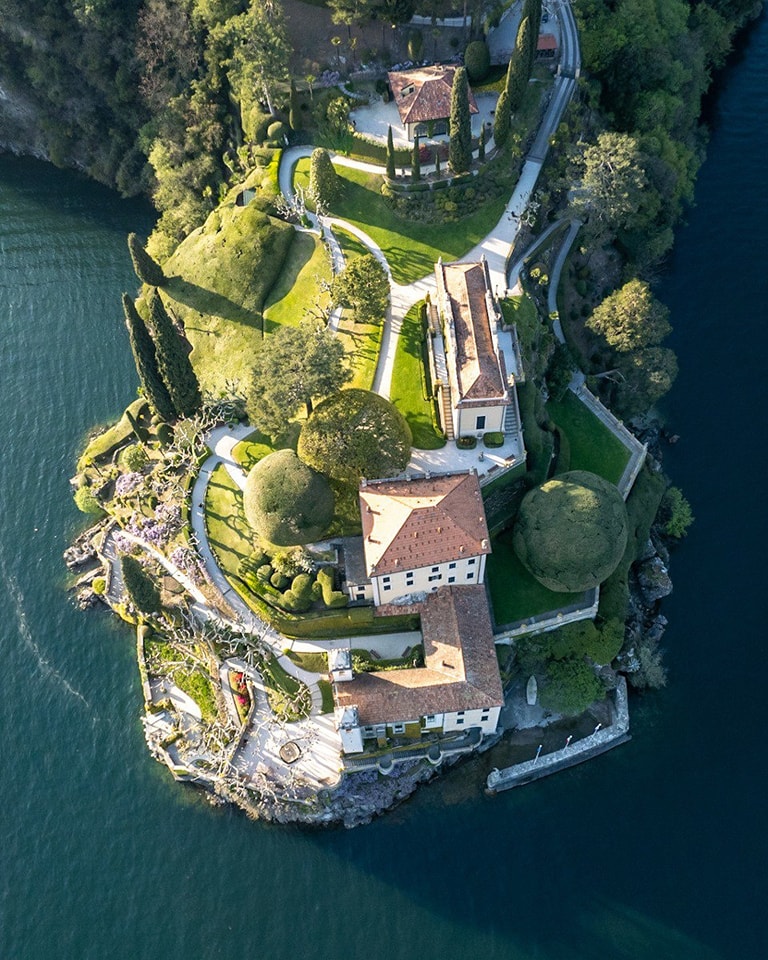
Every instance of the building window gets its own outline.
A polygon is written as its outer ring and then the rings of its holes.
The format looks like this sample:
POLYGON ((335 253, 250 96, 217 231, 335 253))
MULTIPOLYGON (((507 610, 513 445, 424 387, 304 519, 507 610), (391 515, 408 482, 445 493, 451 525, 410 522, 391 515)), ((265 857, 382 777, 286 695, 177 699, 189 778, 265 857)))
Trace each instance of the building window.
POLYGON ((433 573, 437 573, 439 571, 439 567, 438 566, 433 566, 431 569, 432 574, 433 573))
POLYGON ((383 579, 383 583, 388 583, 391 581, 391 577, 389 576, 385 576, 381 579, 383 579))
POLYGON ((455 583, 456 579, 456 577, 454 576, 449 576, 447 582, 450 584, 455 583))
POLYGON ((458 711, 456 715, 461 717, 464 716, 464 711, 458 711))
POLYGON ((467 562, 468 566, 472 566, 475 565, 476 559, 477 558, 470 558, 467 562))
MULTIPOLYGON (((467 574, 467 578, 468 580, 473 579, 475 575, 474 572, 470 572, 468 573, 467 574)), ((385 589, 389 589, 389 587, 385 587, 385 589)))
POLYGON ((428 582, 438 581, 442 579, 442 575, 440 574, 433 574, 428 577, 428 582))
POLYGON ((456 562, 451 562, 449 565, 449 569, 455 569, 457 565, 456 562))
POLYGON ((393 723, 392 726, 392 733, 395 735, 401 735, 405 733, 405 723, 393 723))
POLYGON ((456 724, 458 725, 462 725, 464 724, 464 720, 463 718, 459 718, 456 720, 456 724))
POLYGON ((476 421, 476 430, 484 430, 486 423, 486 418, 485 414, 480 416, 477 416, 476 421))
POLYGON ((481 716, 481 722, 484 722, 488 720, 489 719, 489 715, 487 713, 483 713, 481 716))
POLYGON ((383 589, 385 592, 391 590, 391 584, 387 584, 385 585, 384 585, 383 589))

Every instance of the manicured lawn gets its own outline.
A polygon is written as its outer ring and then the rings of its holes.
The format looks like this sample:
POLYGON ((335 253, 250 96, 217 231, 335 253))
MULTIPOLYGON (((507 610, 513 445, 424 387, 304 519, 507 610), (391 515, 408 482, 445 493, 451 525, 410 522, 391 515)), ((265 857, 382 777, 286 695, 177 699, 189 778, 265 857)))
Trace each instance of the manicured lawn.
POLYGON ((498 626, 549 612, 575 603, 583 598, 584 594, 555 593, 542 586, 522 565, 513 549, 511 531, 506 531, 492 540, 493 553, 488 557, 487 574, 494 618, 498 626))
POLYGON ((264 310, 265 332, 269 333, 279 325, 298 326, 306 319, 308 310, 314 307, 325 310, 330 299, 328 293, 320 287, 323 280, 331 281, 331 270, 327 252, 317 237, 308 233, 297 233, 280 275, 268 296, 264 310))
POLYGON ((345 310, 339 323, 338 333, 347 355, 353 376, 346 386, 368 390, 372 388, 380 351, 383 328, 382 324, 361 324, 354 321, 350 311, 345 310))
POLYGON ((335 706, 332 687, 329 681, 322 679, 317 681, 322 697, 322 713, 325 714, 333 713, 335 706))
POLYGON ((265 435, 256 430, 247 437, 236 444, 232 451, 233 459, 247 472, 257 463, 265 457, 276 450, 290 448, 295 450, 297 444, 300 427, 300 423, 290 423, 282 436, 275 442, 265 435))
POLYGON ((321 651, 317 652, 299 651, 288 649, 284 651, 289 659, 298 666, 307 671, 325 675, 328 671, 328 657, 326 653, 321 651))
POLYGON ((366 255, 370 252, 366 246, 356 237, 345 230, 338 228, 334 230, 334 234, 340 245, 344 254, 347 259, 358 256, 366 255))
MULTIPOLYGON (((499 220, 507 198, 503 197, 480 206, 476 212, 456 222, 447 224, 421 223, 401 219, 392 211, 380 192, 383 177, 338 165, 336 171, 344 181, 344 195, 333 207, 332 214, 349 221, 363 230, 380 246, 389 264, 393 278, 397 283, 406 284, 433 273, 435 263, 441 257, 447 261, 455 260, 481 241, 499 220)), ((301 160, 296 168, 296 182, 307 184, 308 180, 309 160, 301 160)))
POLYGON ((223 572, 227 579, 241 582, 238 573, 239 562, 253 553, 253 535, 244 516, 242 493, 223 465, 219 465, 213 472, 206 491, 205 508, 206 526, 210 545, 223 572))
POLYGON ((422 329, 419 303, 411 308, 403 319, 400 335, 397 344, 392 379, 390 399, 406 419, 413 435, 413 446, 418 449, 439 449, 447 443, 442 433, 438 433, 434 423, 434 402, 427 398, 426 375, 423 358, 422 329))
POLYGON ((558 463, 558 473, 570 470, 582 470, 594 472, 615 484, 620 479, 631 454, 620 440, 569 390, 560 401, 551 401, 546 405, 550 416, 567 437, 570 450, 570 463, 562 469, 558 463))

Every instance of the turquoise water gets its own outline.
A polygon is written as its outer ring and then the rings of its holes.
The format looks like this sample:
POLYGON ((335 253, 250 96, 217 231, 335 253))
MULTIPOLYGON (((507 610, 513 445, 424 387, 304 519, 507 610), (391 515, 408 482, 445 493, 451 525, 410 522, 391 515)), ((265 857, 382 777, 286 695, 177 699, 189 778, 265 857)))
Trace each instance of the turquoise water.
POLYGON ((665 411, 682 441, 668 451, 667 466, 692 500, 698 523, 674 561, 675 594, 665 603, 670 686, 633 704, 633 742, 609 755, 531 787, 487 799, 478 788, 491 759, 481 758, 430 787, 386 818, 358 831, 310 832, 255 824, 176 785, 146 754, 139 721, 141 699, 130 633, 106 615, 78 613, 66 600, 61 552, 79 523, 66 483, 85 429, 116 415, 135 392, 136 380, 120 315, 119 293, 135 286, 125 244, 128 230, 148 231, 148 213, 88 184, 28 160, 0 159, 0 408, 6 416, 0 471, 0 735, 0 959, 114 960, 246 957, 371 960, 542 960, 728 958, 759 960, 768 955, 763 909, 768 891, 762 715, 765 628, 761 608, 765 534, 763 455, 767 278, 761 255, 768 245, 763 159, 768 151, 768 24, 763 20, 728 74, 716 102, 712 142, 693 208, 659 292, 672 309, 682 373, 665 411))

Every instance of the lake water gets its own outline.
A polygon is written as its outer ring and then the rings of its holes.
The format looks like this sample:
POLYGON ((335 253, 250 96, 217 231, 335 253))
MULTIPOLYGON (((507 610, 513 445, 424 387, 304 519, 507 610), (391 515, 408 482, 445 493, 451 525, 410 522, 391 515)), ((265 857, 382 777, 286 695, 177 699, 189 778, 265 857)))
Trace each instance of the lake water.
POLYGON ((117 415, 135 393, 136 383, 118 295, 135 287, 125 242, 127 231, 148 232, 149 212, 71 176, 28 160, 0 159, 0 408, 5 412, 0 477, 0 735, 0 957, 4 960, 115 960, 252 957, 273 960, 417 960, 543 960, 725 958, 760 960, 768 955, 764 910, 768 896, 763 713, 766 633, 762 608, 766 536, 764 431, 768 224, 763 162, 768 150, 768 22, 763 18, 724 78, 714 108, 714 132, 693 208, 659 290, 671 309, 682 372, 665 410, 679 441, 667 454, 667 468, 692 502, 697 522, 673 563, 674 593, 665 604, 670 685, 633 703, 633 740, 611 754, 530 787, 486 799, 480 788, 487 757, 452 773, 385 818, 357 831, 307 832, 252 823, 233 810, 211 808, 198 794, 179 787, 146 753, 139 720, 141 697, 131 632, 106 615, 78 613, 67 601, 61 552, 80 523, 66 483, 86 428, 117 415))

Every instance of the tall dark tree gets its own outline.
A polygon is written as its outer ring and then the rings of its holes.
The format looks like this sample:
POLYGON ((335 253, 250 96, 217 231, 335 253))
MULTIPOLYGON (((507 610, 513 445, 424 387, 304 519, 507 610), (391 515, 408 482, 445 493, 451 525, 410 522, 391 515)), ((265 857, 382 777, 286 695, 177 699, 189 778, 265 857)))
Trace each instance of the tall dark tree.
POLYGON ((518 29, 515 52, 514 56, 519 57, 521 61, 526 84, 530 77, 536 53, 537 43, 537 37, 534 36, 530 20, 526 15, 522 20, 518 29))
POLYGON ((176 412, 172 400, 159 371, 154 343, 141 316, 136 309, 132 299, 124 293, 122 299, 126 325, 128 329, 131 347, 140 382, 148 401, 153 409, 163 420, 170 421, 176 418, 176 412))
POLYGON ((151 577, 136 558, 125 554, 121 559, 121 573, 124 586, 129 598, 140 612, 149 614, 159 612, 161 608, 161 598, 159 589, 151 577))
POLYGON ((136 275, 142 282, 155 287, 165 286, 166 278, 161 267, 147 252, 135 233, 130 233, 127 239, 129 251, 136 275))
POLYGON ((417 182, 421 179, 420 158, 419 136, 414 137, 414 144, 412 150, 412 163, 411 178, 413 182, 417 182))
POLYGON ((392 180, 394 180, 396 176, 395 157, 393 139, 391 124, 388 128, 387 146, 386 153, 386 167, 387 177, 392 180))
POLYGON ((485 125, 481 126, 478 144, 478 161, 482 163, 485 159, 485 125))
POLYGON ((449 162, 454 174, 469 170, 472 162, 471 143, 471 124, 469 102, 469 87, 465 68, 459 66, 454 75, 451 99, 451 108, 449 126, 450 139, 449 150, 449 162))
POLYGON ((504 146, 509 137, 511 124, 510 117, 509 100, 506 88, 502 92, 498 100, 494 116, 494 139, 496 146, 500 148, 504 146))
POLYGON ((532 41, 530 49, 529 74, 532 72, 536 58, 542 11, 542 0, 526 0, 523 12, 523 17, 528 19, 530 26, 532 41))
POLYGON ((518 110, 522 102, 528 83, 530 74, 528 68, 528 63, 518 47, 515 47, 509 62, 506 76, 505 87, 510 111, 514 112, 518 110))
POLYGON ((297 90, 294 80, 291 80, 290 91, 289 122, 291 130, 295 132, 301 129, 301 113, 297 90))
POLYGON ((187 353, 186 345, 177 331, 162 302, 156 288, 152 288, 149 298, 149 326, 155 345, 158 368, 166 385, 177 414, 184 417, 193 415, 199 408, 201 403, 201 396, 198 382, 187 353))

